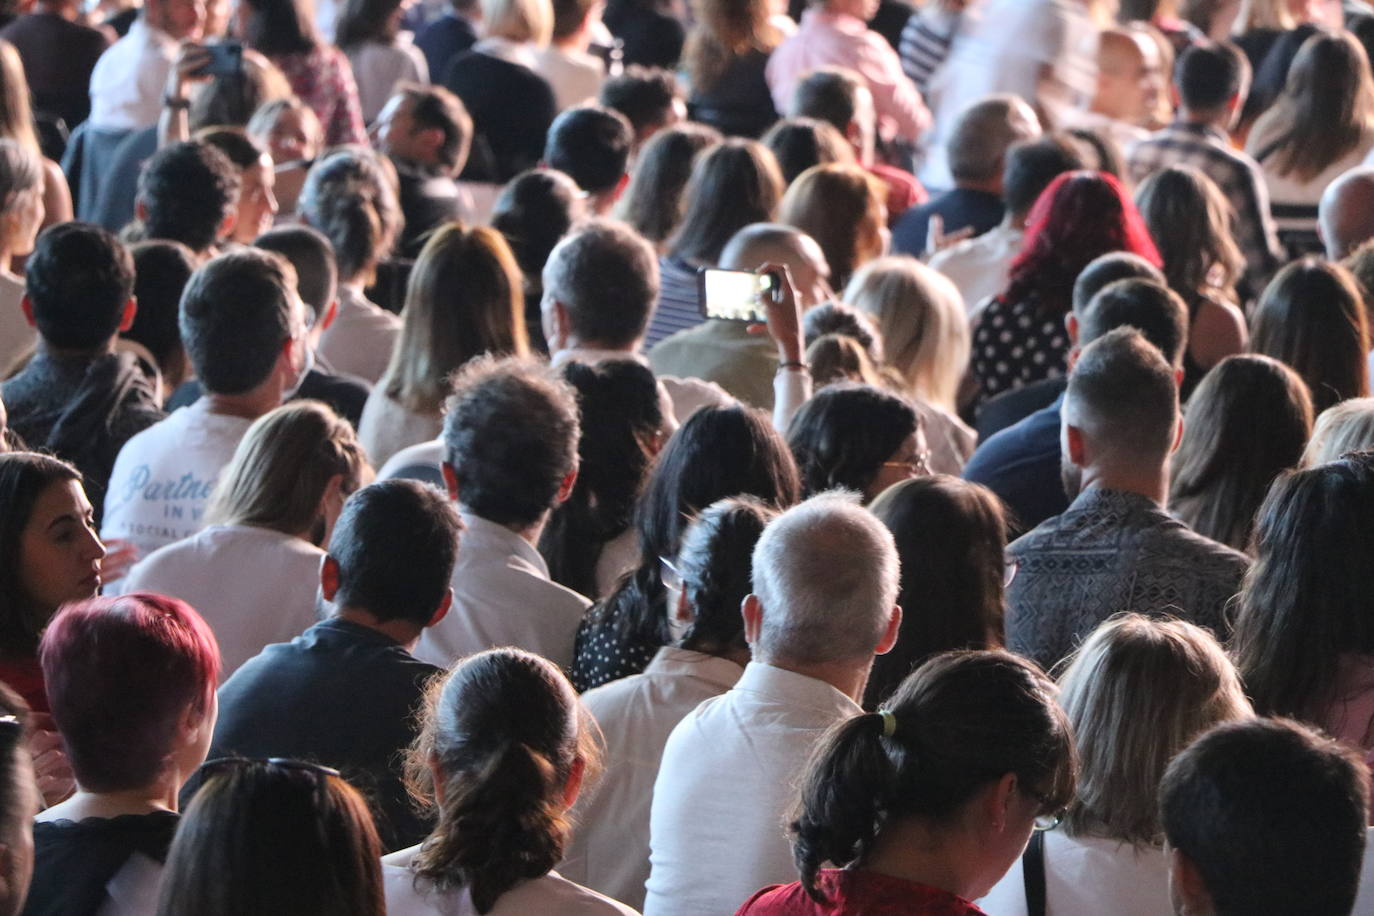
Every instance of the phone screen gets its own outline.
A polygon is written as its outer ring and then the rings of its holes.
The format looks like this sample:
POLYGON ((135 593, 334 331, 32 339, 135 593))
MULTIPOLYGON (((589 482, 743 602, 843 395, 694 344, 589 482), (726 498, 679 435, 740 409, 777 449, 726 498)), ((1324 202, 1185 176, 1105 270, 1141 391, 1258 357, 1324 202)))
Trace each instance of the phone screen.
POLYGON ((700 273, 702 311, 706 317, 740 321, 766 322, 766 314, 757 297, 771 290, 773 279, 770 274, 760 274, 750 271, 703 268, 700 273))

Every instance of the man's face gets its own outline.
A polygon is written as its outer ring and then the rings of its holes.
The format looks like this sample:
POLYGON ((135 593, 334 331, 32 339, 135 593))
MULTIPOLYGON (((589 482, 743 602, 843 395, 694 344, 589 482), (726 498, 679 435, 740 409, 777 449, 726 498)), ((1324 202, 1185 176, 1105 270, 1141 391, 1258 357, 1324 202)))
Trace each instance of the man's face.
POLYGON ((1144 35, 1132 35, 1130 42, 1118 42, 1119 47, 1103 61, 1099 87, 1100 110, 1109 116, 1128 123, 1142 125, 1150 123, 1158 110, 1167 85, 1163 71, 1160 49, 1153 40, 1144 35))
POLYGON ((380 113, 372 129, 377 149, 390 157, 425 164, 434 164, 432 152, 419 142, 418 131, 412 113, 413 101, 403 94, 392 97, 380 113))
POLYGON ((149 0, 146 13, 149 24, 177 40, 186 40, 197 41, 201 38, 206 19, 206 11, 205 0, 149 0))

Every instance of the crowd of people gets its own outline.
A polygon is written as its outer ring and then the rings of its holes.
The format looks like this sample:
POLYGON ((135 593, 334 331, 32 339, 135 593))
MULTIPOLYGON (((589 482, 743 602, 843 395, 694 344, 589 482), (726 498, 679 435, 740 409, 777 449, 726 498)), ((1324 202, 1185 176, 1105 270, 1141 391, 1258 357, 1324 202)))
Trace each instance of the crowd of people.
POLYGON ((704 916, 1374 914, 1374 846, 1368 846, 1374 734, 1374 267, 1374 7, 1362 0, 557 0, 10 0, 0 3, 0 916, 423 916, 485 914, 704 916))

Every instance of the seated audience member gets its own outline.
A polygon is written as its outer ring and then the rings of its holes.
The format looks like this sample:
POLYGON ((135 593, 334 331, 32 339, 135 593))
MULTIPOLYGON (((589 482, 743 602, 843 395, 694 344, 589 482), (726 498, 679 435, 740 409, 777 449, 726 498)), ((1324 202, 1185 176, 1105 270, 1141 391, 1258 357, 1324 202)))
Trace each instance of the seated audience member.
POLYGON ((179 300, 197 265, 194 253, 182 243, 167 241, 150 241, 134 244, 129 250, 132 258, 134 279, 133 293, 137 306, 132 325, 119 333, 116 350, 129 350, 157 370, 157 399, 161 404, 187 380, 191 372, 178 327, 179 300))
POLYGON ((1073 287, 1081 271, 1097 257, 1116 250, 1139 255, 1157 267, 1163 262, 1134 204, 1117 180, 1102 172, 1076 171, 1059 175, 1040 196, 1029 214, 1023 248, 1010 267, 1007 286, 981 311, 973 332, 972 373, 977 380, 980 401, 1043 379, 1066 375, 1070 342, 1065 331, 1066 316, 1071 312, 1073 287))
POLYGON ((1155 124, 1166 94, 1168 83, 1163 50, 1158 31, 1139 21, 1103 30, 1099 36, 1096 90, 1084 113, 1069 119, 1074 126, 1093 130, 1121 151, 1149 136, 1147 128, 1155 124))
POLYGON ((1278 359, 1296 370, 1310 388, 1314 409, 1318 413, 1346 399, 1370 396, 1369 367, 1370 337, 1362 294, 1352 274, 1342 266, 1306 257, 1283 268, 1264 291, 1251 319, 1251 351, 1278 359))
POLYGON ((1008 165, 1008 153, 1016 144, 1036 140, 1041 133, 1041 126, 1034 110, 1018 96, 996 95, 971 105, 959 118, 946 144, 946 153, 954 184, 953 188, 905 214, 894 227, 892 244, 895 251, 921 257, 932 248, 930 226, 932 217, 938 216, 940 229, 936 235, 955 236, 962 232, 977 237, 997 227, 1006 215, 1004 176, 1008 165))
POLYGON ((1239 355, 1226 358, 1206 375, 1186 407, 1184 435, 1171 462, 1170 512, 1198 533, 1243 552, 1249 549, 1255 516, 1274 479, 1284 471, 1298 466, 1312 430, 1312 406, 1306 383, 1291 369, 1274 359, 1256 355, 1239 355))
POLYGON ((472 218, 473 203, 454 180, 466 164, 473 134, 472 121, 461 101, 442 86, 424 86, 409 83, 401 84, 378 116, 372 128, 378 149, 387 155, 395 167, 399 181, 399 202, 403 223, 397 246, 400 253, 412 257, 423 246, 426 234, 447 222, 472 218))
POLYGON ((336 523, 318 578, 322 602, 332 603, 331 615, 288 642, 271 645, 241 666, 219 691, 220 713, 210 756, 288 757, 311 760, 336 768, 371 799, 384 850, 400 848, 423 840, 431 825, 409 806, 398 758, 416 735, 412 718, 422 700, 426 683, 440 671, 409 654, 421 632, 447 614, 451 600, 449 583, 459 543, 460 522, 455 509, 439 492, 412 481, 392 480, 366 487, 350 497, 336 523))
POLYGON ((694 161, 703 151, 721 142, 721 135, 712 128, 693 123, 682 123, 664 129, 653 136, 638 152, 628 183, 612 214, 624 221, 655 246, 660 253, 680 223, 686 208, 685 191, 694 161))
POLYGON ((677 229, 669 239, 666 252, 660 259, 661 289, 645 339, 645 348, 652 348, 660 339, 703 322, 697 268, 716 265, 724 248, 737 231, 753 223, 775 221, 784 186, 773 153, 756 141, 730 139, 702 153, 695 161, 685 194, 686 207, 677 229), (721 201, 731 201, 731 206, 721 206, 721 201))
MULTIPOLYGON (((990 487, 1007 505, 1014 526, 1022 532, 1065 510, 1069 504, 1061 480, 1060 417, 1065 379, 1052 379, 1002 397, 1025 396, 1038 387, 1048 388, 1044 395, 1055 398, 1044 407, 1032 407, 1030 413, 983 441, 963 469, 964 478, 990 487)), ((1074 286, 1073 311, 1065 329, 1074 347, 1069 359, 1076 359, 1076 351, 1113 327, 1128 325, 1142 330, 1174 364, 1180 364, 1186 343, 1187 311, 1180 298, 1168 291, 1157 268, 1135 255, 1115 253, 1100 257, 1083 270, 1074 286), (1093 300, 1110 286, 1115 288, 1098 303, 1093 300)), ((984 408, 1003 407, 997 398, 984 408)))
POLYGON ((408 281, 401 329, 386 370, 369 396, 359 427, 359 438, 369 457, 378 467, 403 448, 435 438, 441 432, 443 403, 449 392, 449 376, 475 357, 484 354, 528 356, 519 266, 500 232, 486 227, 467 228, 459 223, 449 223, 435 230, 423 248, 408 281))
POLYGON ((226 155, 213 145, 201 140, 191 140, 171 144, 160 149, 145 164, 139 178, 135 210, 138 240, 169 240, 183 243, 202 259, 215 255, 221 241, 231 237, 234 229, 242 181, 238 170, 226 155))
MULTIPOLYGON (((696 378, 721 386, 727 393, 754 407, 773 411, 779 399, 780 385, 795 385, 794 375, 804 374, 803 353, 761 335, 749 333, 748 323, 721 319, 708 319, 693 327, 679 331, 655 345, 649 353, 649 363, 659 374, 696 378)), ((759 270, 771 264, 785 266, 803 315, 833 295, 828 283, 830 270, 820 244, 799 229, 777 223, 757 223, 739 230, 721 251, 720 267, 737 270, 759 270)))
POLYGON ((857 165, 858 161, 851 146, 842 134, 827 122, 808 117, 796 117, 777 121, 761 140, 775 155, 785 184, 789 185, 800 175, 813 166, 837 163, 843 165, 857 165))
POLYGON ((39 813, 34 826, 34 876, 25 913, 39 914, 95 913, 103 910, 152 911, 169 845, 178 822, 178 790, 205 758, 216 716, 215 687, 220 658, 211 630, 191 607, 175 599, 153 594, 131 594, 116 598, 95 598, 66 605, 45 631, 40 651, 53 716, 76 777, 77 791, 71 798, 39 813))
POLYGON ((6 99, 5 110, 0 115, 0 136, 14 139, 39 157, 43 211, 40 228, 74 219, 74 212, 71 186, 60 164, 44 152, 44 142, 50 136, 40 136, 37 121, 44 113, 35 113, 31 104, 29 87, 24 71, 24 66, 15 48, 6 41, 0 40, 0 84, 6 99))
POLYGON ((296 292, 294 271, 284 259, 270 253, 247 248, 216 257, 193 274, 182 297, 180 315, 181 341, 206 395, 129 439, 116 458, 105 500, 102 534, 132 541, 141 556, 199 531, 206 524, 204 514, 217 478, 253 421, 276 407, 299 382, 307 361, 305 311, 296 292))
POLYGON ((401 227, 402 217, 392 184, 372 152, 357 149, 345 149, 331 153, 311 168, 301 195, 299 214, 303 222, 325 234, 334 250, 338 274, 338 315, 320 337, 319 353, 333 369, 374 383, 381 377, 400 328, 400 320, 368 300, 363 291, 374 280, 378 264, 390 254, 401 227))
POLYGON ((649 368, 633 360, 614 359, 591 365, 573 361, 562 364, 562 375, 577 393, 581 427, 577 480, 568 499, 553 511, 537 546, 549 566, 550 579, 596 601, 611 592, 624 574, 638 566, 638 545, 632 523, 637 499, 666 437, 664 408, 656 379, 649 368))
POLYGON ((240 178, 240 186, 232 232, 227 235, 227 240, 241 244, 250 244, 262 233, 272 228, 278 209, 278 202, 274 194, 275 172, 271 157, 239 128, 218 127, 199 131, 196 138, 220 150, 237 170, 240 178))
POLYGON ((31 720, 30 710, 21 698, 7 687, 0 683, 0 847, 5 851, 6 861, 0 887, 0 912, 7 916, 20 916, 32 877, 33 865, 31 832, 33 819, 44 804, 35 780, 34 765, 25 737, 31 720))
POLYGON ((739 908, 737 916, 837 916, 902 908, 905 912, 976 916, 984 912, 973 904, 1011 867, 1033 832, 1055 824, 1074 791, 1076 764, 1072 734, 1050 680, 1027 661, 1001 651, 950 652, 934 657, 904 681, 883 709, 842 719, 829 730, 802 776, 796 818, 789 823, 798 882, 760 889, 739 908))
POLYGON ((896 639, 902 611, 895 604, 898 587, 898 558, 890 531, 847 496, 827 493, 789 509, 767 526, 752 553, 752 592, 743 603, 744 633, 753 655, 740 680, 728 692, 697 707, 674 728, 665 748, 655 786, 651 815, 651 868, 644 911, 649 916, 666 913, 730 913, 761 885, 786 880, 792 872, 792 856, 779 826, 792 800, 791 787, 827 728, 862 712, 858 705, 874 656, 888 651, 896 639))
POLYGON ((559 112, 595 101, 598 91, 606 77, 606 64, 589 50, 595 36, 604 31, 599 20, 604 4, 591 0, 556 0, 552 4, 552 28, 547 45, 536 52, 534 70, 546 80, 553 91, 556 107, 559 112))
POLYGON ((1173 615, 1205 627, 1221 638, 1229 636, 1228 608, 1250 563, 1244 555, 1194 532, 1165 511, 1169 479, 1169 461, 1182 433, 1174 368, 1138 330, 1119 327, 1086 345, 1073 369, 1061 411, 1065 488, 1074 498, 1068 509, 1010 544, 1006 556, 1018 569, 1008 591, 1007 646, 1049 669, 1072 652, 1076 644, 1112 614, 1123 609, 1150 615, 1173 615))
POLYGON ((422 714, 422 728, 406 762, 416 796, 437 812, 437 827, 426 841, 382 859, 388 913, 424 916, 453 913, 457 905, 476 913, 576 913, 588 916, 631 916, 636 911, 562 877, 555 871, 568 841, 569 811, 583 787, 593 781, 599 765, 595 725, 561 672, 547 660, 519 649, 505 648, 474 654, 462 660, 443 680, 434 682, 422 714))
POLYGON ((899 482, 888 488, 869 507, 893 534, 902 566, 898 603, 905 610, 898 640, 892 651, 876 658, 866 688, 863 706, 870 710, 879 708, 909 675, 932 656, 949 650, 998 648, 1002 646, 1007 525, 1002 505, 988 489, 945 475, 932 475, 899 482))
POLYGON ((779 222, 793 226, 815 239, 825 254, 829 270, 829 279, 837 288, 846 285, 853 273, 869 261, 886 254, 890 238, 887 228, 886 208, 878 181, 858 167, 832 164, 813 167, 796 178, 782 198, 779 209, 779 222))
MULTIPOLYGON (((110 44, 110 37, 83 20, 81 5, 70 0, 42 0, 31 7, 32 11, 19 17, 0 31, 0 38, 13 45, 21 59, 35 109, 63 121, 69 130, 87 120, 91 108, 90 77, 98 60, 110 44)), ((147 110, 155 108, 155 101, 147 110)))
POLYGON ((454 58, 471 48, 478 41, 478 31, 482 18, 481 0, 447 0, 440 15, 416 33, 415 43, 425 55, 431 79, 437 82, 445 76, 449 65, 454 58))
POLYGON ((674 726, 701 703, 726 691, 737 682, 750 658, 738 607, 750 591, 750 555, 763 529, 778 513, 756 500, 747 497, 722 500, 706 508, 688 527, 671 569, 678 579, 671 592, 669 625, 678 638, 658 651, 643 673, 614 681, 583 694, 582 701, 599 725, 606 743, 602 781, 572 812, 579 828, 565 852, 559 873, 632 906, 643 906, 644 885, 649 873, 649 824, 653 787, 663 749, 674 726))
POLYGON ((402 83, 429 84, 430 76, 424 55, 413 43, 413 34, 399 30, 407 9, 404 0, 343 0, 339 5, 334 42, 348 58, 356 86, 363 123, 371 125, 375 120, 402 83))
POLYGON ((1019 861, 979 904, 990 913, 1020 916, 1032 912, 1026 888, 1037 883, 1044 888, 1044 909, 1072 913, 1111 912, 1127 916, 1154 916, 1169 912, 1169 867, 1159 815, 1158 783, 1170 759, 1204 731, 1219 723, 1245 719, 1253 714, 1234 666, 1211 634, 1181 620, 1157 620, 1128 613, 1104 623, 1085 642, 1059 680, 1060 697, 1076 739, 1079 762, 1077 790, 1060 825, 1031 839, 1036 849, 1019 861))
MULTIPOLYGON (((1083 168, 1085 164, 1078 143, 1064 134, 1053 134, 1044 137, 1015 143, 1006 150, 1001 191, 1006 213, 1001 222, 984 232, 935 252, 929 259, 929 265, 949 278, 960 291, 966 311, 975 315, 989 299, 1005 289, 1011 265, 1020 251, 1031 209, 1046 187, 1061 174, 1083 168)), ((894 231, 894 250, 903 250, 894 231)))
POLYGON ((929 451, 917 412, 906 398, 867 385, 839 384, 825 387, 802 406, 788 428, 788 443, 797 462, 803 493, 808 496, 838 488, 859 492, 866 504, 892 484, 908 478, 929 474, 929 451))
POLYGON ((542 164, 569 175, 588 196, 588 207, 593 216, 607 215, 623 191, 628 180, 627 170, 634 134, 629 122, 616 110, 590 105, 571 109, 558 116, 550 127, 542 164))
POLYGON ((531 347, 539 352, 548 352, 541 325, 542 271, 553 248, 586 213, 586 200, 574 181, 566 175, 551 169, 541 168, 520 173, 503 188, 493 207, 491 227, 502 233, 514 254, 523 276, 524 311, 527 334, 531 347))
POLYGON ((121 585, 122 590, 153 592, 177 597, 197 607, 215 633, 221 649, 222 675, 226 678, 267 645, 291 639, 316 622, 316 594, 322 551, 347 495, 358 488, 369 471, 351 427, 318 401, 281 406, 252 423, 220 476, 205 512, 206 528, 189 537, 163 547, 138 562, 121 585))
POLYGON ((1346 258, 1374 236, 1374 167, 1360 166, 1346 172, 1327 185, 1319 203, 1318 230, 1324 245, 1327 259, 1336 261, 1346 258))
POLYGON ((363 795, 334 770, 310 763, 279 759, 255 760, 228 758, 208 762, 203 771, 209 775, 189 806, 168 854, 155 916, 179 916, 190 907, 203 916, 233 916, 246 913, 290 912, 299 916, 385 916, 381 879, 381 847, 363 795))
POLYGON ((1242 53, 1229 43, 1194 45, 1181 55, 1173 71, 1173 90, 1178 100, 1178 113, 1174 123, 1128 150, 1130 179, 1139 184, 1151 174, 1172 165, 1190 165, 1204 172, 1223 191, 1231 208, 1232 234, 1245 260, 1245 282, 1252 294, 1260 291, 1279 264, 1280 252, 1274 222, 1270 214, 1269 197, 1261 167, 1249 156, 1232 148, 1228 132, 1235 124, 1250 84, 1250 69, 1242 53))
POLYGON ((785 509, 798 502, 800 487, 796 467, 785 441, 761 413, 738 405, 726 408, 706 408, 691 417, 668 441, 648 477, 634 519, 639 548, 638 566, 620 580, 615 589, 588 614, 578 629, 571 680, 580 691, 642 672, 661 647, 672 642, 669 595, 660 558, 677 556, 688 521, 715 501, 736 496, 753 496, 774 509, 785 509))
POLYGON ((731 0, 696 0, 691 5, 692 23, 682 55, 681 71, 689 87, 687 106, 691 120, 708 125, 726 135, 756 138, 764 134, 778 117, 765 75, 768 59, 786 35, 776 14, 777 7, 764 0, 748 0, 742 4, 731 0))
POLYGON ((107 49, 96 62, 90 76, 90 125, 94 128, 130 131, 156 124, 162 108, 163 91, 182 42, 200 40, 205 20, 204 6, 191 6, 171 0, 153 0, 134 21, 126 34, 107 49))
POLYGON ((685 119, 685 106, 680 96, 677 81, 672 73, 662 69, 631 66, 623 74, 608 79, 601 88, 597 98, 600 105, 619 112, 628 120, 634 132, 631 159, 637 160, 639 151, 656 133, 674 126, 685 119))
POLYGON ((1280 476, 1259 511, 1255 533, 1255 568, 1241 595, 1235 619, 1234 653, 1258 714, 1303 719, 1357 749, 1368 759, 1374 756, 1374 741, 1367 728, 1374 713, 1374 638, 1358 608, 1374 582, 1374 552, 1370 533, 1374 509, 1374 467, 1366 453, 1280 476))
POLYGON ((1256 719, 1217 726, 1172 760, 1160 785, 1161 818, 1170 853, 1170 888, 1177 912, 1236 916, 1247 913, 1350 913, 1357 892, 1366 841, 1369 772, 1351 752, 1312 729, 1281 720, 1256 719))
POLYGON ((625 64, 665 68, 674 68, 681 57, 685 38, 685 30, 679 9, 654 0, 611 0, 601 18, 611 34, 623 43, 623 59, 625 64))
POLYGON ((1301 460, 1301 467, 1310 468, 1336 460, 1346 453, 1364 451, 1374 449, 1374 398, 1354 398, 1342 402, 1326 410, 1318 416, 1301 460))
POLYGON ((449 494, 460 506, 464 525, 463 544, 453 575, 453 612, 422 635, 415 653, 420 659, 444 667, 460 657, 492 647, 513 646, 535 652, 566 669, 572 665, 574 636, 589 601, 583 596, 549 580, 547 566, 536 547, 551 510, 568 498, 576 481, 579 420, 574 391, 550 369, 526 358, 480 358, 470 361, 454 378, 454 390, 446 403, 443 434, 443 475, 449 494))
POLYGON ((279 204, 278 220, 295 216, 300 193, 309 168, 319 156, 323 146, 322 128, 315 113, 297 97, 292 97, 265 102, 253 114, 246 126, 249 137, 267 150, 273 161, 276 180, 274 192, 279 204))
POLYGON ((1235 286, 1245 264, 1230 232, 1227 201, 1215 183, 1202 172, 1189 166, 1173 166, 1157 171, 1140 184, 1135 200, 1158 248, 1168 286, 1182 296, 1189 311, 1190 321, 1181 394, 1186 401, 1208 370, 1228 356, 1244 352, 1247 342, 1244 313, 1240 310, 1235 286))
POLYGON ((39 638, 61 605, 94 597, 101 586, 102 561, 108 555, 96 532, 92 508, 83 491, 80 472, 70 464, 50 456, 22 451, 0 451, 0 566, 0 681, 12 687, 35 712, 47 712, 49 707, 38 655, 39 638))
POLYGON ((13 273, 12 258, 29 255, 34 249, 36 235, 43 219, 41 162, 38 156, 11 139, 0 139, 0 212, 5 218, 0 221, 0 379, 8 377, 10 371, 37 341, 37 334, 27 320, 21 304, 25 291, 25 279, 13 273))
POLYGON ((81 472, 91 498, 101 503, 119 451, 131 437, 163 419, 155 386, 132 354, 115 352, 119 332, 130 329, 136 312, 133 263, 128 251, 107 231, 90 223, 62 223, 43 232, 26 264, 27 287, 22 302, 24 314, 39 333, 39 347, 24 369, 0 386, 9 413, 9 425, 30 448, 45 451, 73 463, 81 472))

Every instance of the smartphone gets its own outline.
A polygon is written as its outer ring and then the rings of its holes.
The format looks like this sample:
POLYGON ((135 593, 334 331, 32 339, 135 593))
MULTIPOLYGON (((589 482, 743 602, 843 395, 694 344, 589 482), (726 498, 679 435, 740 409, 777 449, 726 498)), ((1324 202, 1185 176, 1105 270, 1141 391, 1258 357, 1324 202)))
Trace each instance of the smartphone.
POLYGON ((780 278, 770 272, 761 272, 714 268, 700 268, 699 273, 701 311, 705 317, 756 323, 766 322, 767 316, 763 305, 759 300, 760 295, 767 295, 775 301, 782 295, 780 278))
POLYGON ((200 75, 211 77, 235 76, 242 72, 242 63, 243 45, 237 41, 222 41, 205 46, 210 56, 209 62, 199 71, 200 75))

